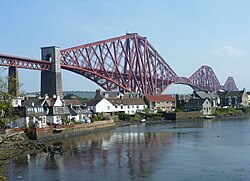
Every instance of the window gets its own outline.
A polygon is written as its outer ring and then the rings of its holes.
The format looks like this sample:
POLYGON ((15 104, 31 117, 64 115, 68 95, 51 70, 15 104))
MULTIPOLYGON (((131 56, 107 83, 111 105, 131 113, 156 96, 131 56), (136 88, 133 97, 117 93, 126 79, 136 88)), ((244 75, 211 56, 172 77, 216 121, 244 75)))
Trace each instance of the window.
POLYGON ((128 106, 128 109, 130 109, 130 106, 128 106))
POLYGON ((121 106, 121 109, 123 109, 123 106, 121 106))
POLYGON ((110 106, 107 106, 108 111, 110 108, 110 106))
POLYGON ((136 107, 139 108, 138 104, 136 107))
POLYGON ((116 106, 115 104, 115 108, 118 108, 117 104, 116 106))

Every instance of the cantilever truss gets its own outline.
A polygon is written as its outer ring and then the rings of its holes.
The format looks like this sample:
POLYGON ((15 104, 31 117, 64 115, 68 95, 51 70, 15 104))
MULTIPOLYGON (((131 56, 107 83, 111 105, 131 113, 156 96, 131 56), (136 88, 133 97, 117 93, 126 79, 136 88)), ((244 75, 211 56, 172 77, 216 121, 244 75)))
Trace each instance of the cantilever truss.
POLYGON ((203 90, 216 91, 217 91, 222 88, 214 72, 211 67, 207 66, 203 66, 200 68, 189 78, 192 83, 196 85, 203 90))
MULTIPOLYGON (((160 93, 170 85, 173 83, 180 84, 185 84, 190 86, 194 89, 201 90, 216 91, 220 89, 229 90, 238 90, 234 81, 233 77, 229 77, 223 87, 221 86, 216 76, 211 67, 203 66, 199 69, 189 78, 183 77, 177 77, 176 73, 171 68, 148 41, 147 39, 136 34, 128 34, 126 35, 101 41, 84 45, 66 49, 61 51, 61 66, 62 68, 76 73, 82 75, 96 83, 106 90, 116 90, 155 95, 160 93)), ((7 55, 0 54, 0 66, 14 66, 18 68, 24 68, 29 69, 50 71, 51 62, 7 55)))
POLYGON ((14 56, 8 55, 0 54, 0 66, 13 66, 19 68, 31 69, 36 70, 44 70, 49 71, 51 66, 51 63, 47 61, 37 60, 26 58, 14 56))
POLYGON ((224 90, 233 91, 235 91, 239 89, 237 88, 234 80, 233 77, 228 77, 228 78, 225 83, 224 86, 224 90))
POLYGON ((145 94, 157 94, 161 92, 177 79, 177 75, 147 40, 147 39, 136 34, 127 34, 127 35, 109 39, 63 50, 61 50, 61 60, 62 68, 75 72, 86 77, 99 85, 106 90, 120 90, 132 92, 139 92, 145 94))

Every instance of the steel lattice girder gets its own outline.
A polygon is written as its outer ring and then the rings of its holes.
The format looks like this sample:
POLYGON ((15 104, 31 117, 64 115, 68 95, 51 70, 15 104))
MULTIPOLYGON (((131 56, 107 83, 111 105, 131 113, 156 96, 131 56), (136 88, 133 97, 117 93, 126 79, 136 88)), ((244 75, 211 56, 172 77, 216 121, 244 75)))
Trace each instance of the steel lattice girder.
POLYGON ((62 68, 78 73, 92 80, 106 90, 111 90, 118 89, 131 92, 139 92, 145 94, 156 94, 161 92, 169 85, 177 80, 177 75, 147 40, 145 37, 138 36, 137 34, 128 34, 123 36, 75 47, 63 50, 61 50, 61 60, 62 68))
MULTIPOLYGON (((186 84, 194 88, 199 88, 203 90, 215 91, 222 89, 232 91, 238 90, 234 81, 233 77, 229 77, 222 87, 211 67, 207 66, 203 66, 199 69, 189 78, 181 77, 177 77, 177 75, 147 40, 145 37, 138 36, 137 34, 128 34, 126 35, 97 42, 62 50, 61 51, 61 64, 62 68, 79 74, 93 81, 106 90, 123 90, 133 92, 139 92, 145 94, 157 94, 161 92, 173 83, 177 83, 186 84)), ((18 68, 23 68, 37 70, 44 70, 49 71, 51 66, 51 62, 20 57, 0 54, 0 66, 14 66, 18 68)))
POLYGON ((44 70, 49 71, 51 66, 51 63, 47 61, 40 60, 36 60, 27 58, 13 56, 0 54, 0 66, 14 66, 18 68, 32 69, 35 70, 44 70))
POLYGON ((211 67, 207 66, 203 66, 200 68, 189 78, 192 83, 192 84, 196 85, 202 89, 204 90, 213 91, 217 91, 221 89, 221 86, 214 72, 211 67))
POLYGON ((230 91, 237 91, 238 89, 236 85, 233 77, 228 77, 228 78, 225 83, 224 85, 224 89, 230 91))

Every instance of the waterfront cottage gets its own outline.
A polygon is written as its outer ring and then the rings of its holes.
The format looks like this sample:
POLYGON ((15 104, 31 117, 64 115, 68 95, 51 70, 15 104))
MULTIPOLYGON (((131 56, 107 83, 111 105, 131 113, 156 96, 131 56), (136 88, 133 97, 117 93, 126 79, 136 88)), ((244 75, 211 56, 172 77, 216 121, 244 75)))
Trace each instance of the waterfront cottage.
POLYGON ((212 107, 210 101, 207 99, 190 99, 184 106, 184 110, 187 111, 199 111, 203 113, 203 115, 211 115, 212 113, 212 107))
MULTIPOLYGON (((133 115, 137 112, 139 111, 143 111, 147 106, 143 98, 141 97, 135 97, 131 95, 127 95, 119 94, 119 96, 107 96, 107 94, 102 94, 99 89, 98 91, 97 89, 95 98, 87 102, 88 109, 95 113, 108 113, 112 114, 116 112, 121 112, 133 115), (106 95, 106 99, 105 96, 102 95, 106 95)), ((117 93, 116 93, 112 95, 117 95, 117 93)))
POLYGON ((145 100, 147 104, 149 109, 152 110, 163 111, 167 111, 167 112, 175 110, 176 104, 175 98, 173 96, 169 95, 146 95, 145 98, 145 100))
POLYGON ((220 105, 220 98, 218 94, 216 93, 218 92, 204 91, 193 91, 192 98, 203 99, 208 99, 211 103, 212 107, 218 107, 216 106, 220 105))
POLYGON ((62 124, 62 120, 63 116, 67 116, 71 114, 70 113, 68 107, 64 106, 63 102, 62 101, 59 96, 57 96, 54 98, 50 98, 47 96, 45 96, 45 99, 43 103, 43 106, 45 110, 47 117, 47 123, 52 124, 62 124))
POLYGON ((75 99, 70 99, 72 100, 64 100, 64 103, 68 108, 70 112, 70 115, 68 115, 68 119, 73 121, 76 122, 84 122, 86 118, 90 118, 92 115, 91 111, 87 110, 87 107, 82 105, 79 100, 75 99))
POLYGON ((24 126, 35 125, 40 128, 48 126, 47 125, 47 119, 45 111, 43 105, 44 100, 42 99, 26 99, 21 102, 21 106, 15 107, 14 106, 13 111, 16 115, 20 116, 19 117, 16 121, 11 124, 14 126, 22 127, 24 126))

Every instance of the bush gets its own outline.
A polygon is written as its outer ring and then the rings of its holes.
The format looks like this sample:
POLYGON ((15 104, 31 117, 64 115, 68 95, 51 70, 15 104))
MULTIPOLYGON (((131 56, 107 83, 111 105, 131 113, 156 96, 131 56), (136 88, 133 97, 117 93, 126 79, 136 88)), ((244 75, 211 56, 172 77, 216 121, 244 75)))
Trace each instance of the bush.
POLYGON ((130 120, 130 115, 125 113, 119 113, 118 118, 121 120, 126 121, 130 120))
POLYGON ((246 113, 250 113, 250 108, 242 108, 242 110, 241 108, 242 112, 246 113))
POLYGON ((131 121, 139 121, 143 118, 142 117, 140 114, 136 113, 135 115, 131 116, 131 121))
POLYGON ((232 115, 240 113, 241 111, 234 108, 216 108, 215 114, 218 115, 232 115))

